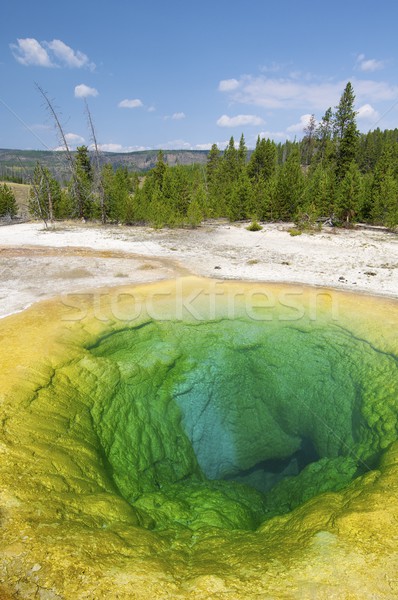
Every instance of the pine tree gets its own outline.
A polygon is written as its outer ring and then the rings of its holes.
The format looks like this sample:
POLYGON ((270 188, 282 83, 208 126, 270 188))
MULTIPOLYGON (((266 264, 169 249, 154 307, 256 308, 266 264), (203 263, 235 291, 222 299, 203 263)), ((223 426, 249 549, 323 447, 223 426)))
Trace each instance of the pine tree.
POLYGON ((207 183, 210 184, 215 180, 217 171, 221 157, 220 151, 217 145, 213 144, 211 148, 207 157, 206 172, 207 179, 207 183))
POLYGON ((235 147, 235 143, 233 135, 230 137, 229 143, 226 149, 225 149, 223 157, 224 169, 230 180, 236 181, 239 175, 240 170, 239 167, 239 157, 238 152, 235 147))
POLYGON ((304 210, 307 212, 316 212, 317 216, 322 217, 332 217, 334 211, 335 189, 336 183, 334 169, 330 166, 321 162, 317 166, 314 171, 309 174, 306 184, 305 195, 305 203, 304 210))
POLYGON ((316 138, 315 140, 316 130, 316 120, 314 114, 312 114, 307 125, 304 129, 304 136, 302 141, 303 157, 303 161, 306 166, 310 165, 314 153, 316 138))
POLYGON ((238 163, 240 172, 241 172, 246 168, 247 156, 247 152, 248 152, 245 141, 244 135, 242 132, 239 144, 238 153, 237 151, 238 157, 238 163))
POLYGON ((342 95, 334 116, 334 138, 336 145, 336 171, 337 179, 341 181, 351 166, 352 161, 356 159, 358 147, 358 138, 359 134, 356 123, 356 112, 354 108, 355 96, 351 83, 348 82, 342 95))
POLYGON ((11 218, 16 216, 18 212, 18 208, 13 190, 11 187, 4 183, 5 184, 0 185, 0 217, 6 216, 11 218))
POLYGON ((304 177, 301 166, 299 147, 297 145, 292 148, 286 161, 278 170, 276 195, 275 218, 285 221, 293 219, 297 211, 300 210, 304 191, 304 177))
POLYGON ((374 222, 390 226, 395 226, 395 222, 398 209, 398 183, 394 176, 393 170, 392 145, 387 143, 382 155, 376 165, 371 192, 371 200, 372 206, 371 215, 374 222))
POLYGON ((29 209, 30 213, 37 218, 42 219, 45 223, 48 221, 53 222, 54 219, 60 216, 59 211, 59 207, 61 200, 61 188, 59 183, 51 174, 47 168, 37 162, 34 172, 30 190, 29 209))
POLYGON ((159 150, 157 157, 157 161, 155 166, 152 170, 151 174, 154 180, 156 185, 162 190, 164 177, 168 167, 165 162, 164 158, 164 154, 162 150, 159 150))
POLYGON ((258 214, 259 218, 263 221, 268 220, 273 221, 279 219, 278 208, 278 174, 275 172, 265 183, 262 191, 261 208, 258 214))
POLYGON ((203 208, 206 200, 204 190, 201 185, 196 191, 192 199, 189 204, 187 211, 187 222, 190 227, 195 228, 199 226, 202 221, 204 217, 204 212, 203 208))
POLYGON ((249 176, 254 183, 258 182, 261 180, 266 181, 275 173, 276 165, 276 158, 277 152, 275 143, 270 140, 261 139, 258 137, 255 149, 250 158, 247 168, 249 176))
POLYGON ((247 173, 243 171, 233 185, 229 199, 228 212, 228 218, 232 221, 241 220, 247 218, 252 211, 251 208, 252 187, 247 173))
POLYGON ((348 224, 353 221, 359 210, 362 204, 362 194, 361 177, 359 169, 355 161, 352 161, 343 178, 340 182, 338 188, 336 204, 336 211, 337 217, 348 224))
POLYGON ((93 196, 92 192, 93 174, 90 158, 87 146, 78 146, 74 162, 75 174, 71 189, 72 196, 74 197, 76 204, 76 212, 78 217, 84 219, 90 218, 93 214, 93 196))
POLYGON ((215 216, 225 216, 229 214, 232 201, 233 192, 238 180, 241 171, 240 168, 238 156, 238 152, 235 147, 235 142, 233 136, 229 139, 229 143, 222 156, 216 174, 215 191, 217 195, 214 199, 214 210, 215 216))
POLYGON ((220 176, 221 160, 222 160, 220 151, 217 145, 213 144, 207 157, 206 172, 207 200, 208 208, 210 217, 214 217, 219 216, 219 206, 221 194, 220 189, 221 180, 220 176))
MULTIPOLYGON (((130 195, 130 179, 127 171, 121 167, 113 171, 112 165, 108 164, 102 168, 101 176, 104 194, 104 208, 106 220, 117 222, 125 222, 127 209, 129 205, 130 195)), ((131 210, 127 219, 131 220, 133 216, 132 217, 131 210)))

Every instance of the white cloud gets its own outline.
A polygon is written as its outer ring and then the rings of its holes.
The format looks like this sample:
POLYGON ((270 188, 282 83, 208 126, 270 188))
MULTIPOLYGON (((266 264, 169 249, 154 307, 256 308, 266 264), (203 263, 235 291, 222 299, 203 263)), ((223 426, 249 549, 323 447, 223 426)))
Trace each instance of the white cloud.
POLYGON ((196 144, 195 147, 196 150, 210 150, 213 144, 211 143, 205 143, 203 144, 196 144))
POLYGON ((260 138, 276 140, 281 141, 290 140, 290 136, 285 132, 279 131, 274 132, 270 131, 263 131, 259 133, 260 138))
POLYGON ((185 113, 181 112, 176 112, 171 115, 166 115, 162 118, 165 120, 181 120, 186 118, 186 117, 185 113))
POLYGON ((222 115, 217 121, 217 125, 221 127, 237 127, 253 125, 257 126, 264 124, 264 120, 257 116, 253 115, 249 115, 239 115, 232 117, 226 115, 222 115))
POLYGON ((157 145, 157 148, 162 149, 168 149, 172 150, 177 149, 182 149, 189 150, 193 149, 192 144, 181 139, 177 139, 165 143, 157 145))
POLYGON ((98 90, 94 88, 90 87, 85 84, 81 84, 76 86, 75 85, 74 94, 76 98, 85 98, 91 96, 95 97, 98 96, 98 90))
MULTIPOLYGON (((70 132, 65 134, 65 138, 67 143, 70 150, 74 150, 79 145, 84 144, 85 140, 85 138, 77 134, 70 132)), ((63 145, 53 148, 54 151, 65 151, 66 149, 64 145, 63 145)))
POLYGON ((20 64, 27 66, 53 67, 55 66, 52 62, 45 48, 34 38, 24 38, 22 39, 17 39, 17 44, 10 44, 10 47, 15 58, 20 64))
POLYGON ((287 127, 287 131, 291 133, 302 133, 309 123, 312 115, 310 114, 305 114, 301 116, 300 115, 300 119, 298 123, 292 125, 287 127))
POLYGON ((387 82, 370 80, 361 80, 351 79, 356 95, 357 101, 362 102, 371 101, 375 102, 380 101, 395 101, 398 95, 398 86, 391 85, 387 82))
MULTIPOLYGON (((346 80, 333 82, 329 81, 310 81, 305 78, 300 80, 291 77, 281 78, 269 78, 265 75, 255 76, 247 75, 242 77, 236 89, 230 92, 230 98, 233 102, 270 109, 304 109, 315 110, 324 112, 329 106, 336 106, 347 83, 346 80)), ((392 85, 387 82, 352 78, 351 80, 358 102, 393 101, 398 95, 398 85, 392 85)))
POLYGON ((366 59, 365 54, 360 54, 357 58, 356 65, 358 69, 364 72, 372 72, 383 69, 385 66, 385 62, 380 60, 374 59, 366 59))
POLYGON ((245 76, 242 80, 240 89, 232 98, 236 101, 245 104, 260 106, 268 109, 287 108, 324 108, 337 103, 343 88, 340 84, 328 83, 330 82, 314 83, 302 82, 293 77, 276 79, 263 76, 254 77, 250 76, 245 76))
POLYGON ((226 92, 236 90, 239 86, 239 81, 235 79, 229 79, 220 81, 218 88, 220 90, 218 91, 226 92))
POLYGON ((54 128, 49 125, 41 123, 37 123, 29 125, 29 128, 35 131, 49 131, 54 128))
MULTIPOLYGON (((103 144, 99 144, 98 147, 100 151, 105 152, 127 153, 136 151, 140 151, 149 150, 149 147, 139 146, 123 146, 122 144, 114 143, 107 143, 103 144)), ((89 149, 93 151, 94 147, 92 144, 89 149)))
POLYGON ((84 53, 78 50, 75 51, 61 40, 55 39, 49 42, 45 41, 40 42, 34 38, 21 38, 17 40, 17 44, 10 44, 10 47, 16 60, 26 66, 32 66, 53 67, 66 66, 72 68, 78 68, 87 67, 93 70, 95 66, 84 53))
POLYGON ((50 42, 44 42, 47 48, 51 50, 56 58, 63 64, 68 67, 75 68, 89 67, 90 69, 94 69, 95 67, 94 63, 91 63, 89 59, 85 54, 78 50, 74 50, 62 41, 57 39, 55 39, 50 42))
POLYGON ((379 120, 380 116, 377 110, 376 110, 369 104, 363 104, 357 111, 357 118, 358 120, 369 121, 374 123, 379 120))
POLYGON ((142 101, 139 99, 125 99, 121 101, 120 101, 118 105, 119 108, 126 108, 130 109, 142 107, 143 105, 142 101))
POLYGON ((147 108, 148 112, 155 112, 156 110, 157 109, 153 106, 151 106, 147 108))
POLYGON ((284 69, 288 66, 288 63, 276 63, 274 60, 272 63, 268 65, 264 65, 260 67, 260 71, 265 73, 268 72, 275 72, 273 73, 280 71, 284 69))
MULTIPOLYGON (((213 145, 213 143, 215 143, 217 147, 221 150, 225 149, 229 144, 228 140, 221 142, 212 142, 208 143, 196 144, 193 148, 193 149, 198 150, 210 150, 213 145)), ((237 142, 235 145, 237 148, 239 145, 237 142)))
POLYGON ((72 133, 68 133, 64 135, 68 143, 73 144, 81 144, 85 142, 85 138, 77 134, 72 133))

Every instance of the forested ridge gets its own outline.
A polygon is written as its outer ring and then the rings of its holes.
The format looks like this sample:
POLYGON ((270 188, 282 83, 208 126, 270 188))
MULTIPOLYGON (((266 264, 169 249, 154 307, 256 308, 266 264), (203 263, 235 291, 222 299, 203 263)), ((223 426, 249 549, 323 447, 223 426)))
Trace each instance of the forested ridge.
POLYGON ((360 221, 395 228, 398 224, 398 129, 382 131, 378 129, 365 134, 358 131, 354 106, 355 97, 352 85, 348 83, 336 108, 329 108, 318 122, 313 114, 301 140, 276 144, 273 140, 258 138, 255 149, 249 153, 242 133, 238 144, 231 136, 228 146, 222 153, 215 143, 208 154, 206 164, 168 166, 160 150, 154 168, 143 177, 125 167, 113 168, 112 164, 96 165, 86 146, 78 147, 70 179, 63 187, 44 165, 37 164, 31 184, 30 210, 33 215, 44 220, 79 218, 131 224, 146 223, 156 227, 189 225, 196 226, 204 219, 225 217, 233 221, 248 219, 264 221, 294 221, 301 227, 312 226, 325 220, 342 225, 360 221))

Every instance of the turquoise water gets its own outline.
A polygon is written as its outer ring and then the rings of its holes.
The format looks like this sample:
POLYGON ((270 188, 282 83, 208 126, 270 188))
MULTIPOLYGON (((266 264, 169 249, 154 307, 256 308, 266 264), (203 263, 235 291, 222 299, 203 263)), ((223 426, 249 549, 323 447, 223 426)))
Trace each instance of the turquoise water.
POLYGON ((321 492, 341 489, 357 476, 375 467, 381 451, 397 438, 397 357, 382 351, 335 322, 295 323, 260 321, 239 318, 187 323, 181 321, 149 322, 108 335, 89 349, 104 372, 114 369, 116 383, 106 393, 98 394, 91 414, 119 492, 148 519, 152 527, 163 529, 172 526, 198 528, 208 525, 233 529, 254 529, 265 519, 288 511, 321 492))

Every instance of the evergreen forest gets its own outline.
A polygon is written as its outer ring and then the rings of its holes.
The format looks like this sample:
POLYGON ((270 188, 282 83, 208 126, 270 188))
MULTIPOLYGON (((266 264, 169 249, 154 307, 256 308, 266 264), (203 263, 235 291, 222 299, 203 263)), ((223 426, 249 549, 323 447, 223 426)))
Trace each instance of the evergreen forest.
MULTIPOLYGON (((358 222, 380 225, 393 229, 398 225, 398 129, 381 131, 376 129, 365 134, 359 132, 356 121, 355 96, 352 85, 348 82, 336 107, 328 109, 318 122, 312 114, 301 140, 279 143, 259 137, 254 150, 249 152, 243 134, 238 141, 231 137, 227 148, 221 152, 215 143, 208 154, 206 164, 168 166, 160 150, 155 167, 144 176, 123 167, 115 169, 109 163, 101 166, 86 146, 79 146, 74 156, 70 179, 62 185, 47 168, 38 163, 31 182, 30 213, 45 222, 60 219, 100 220, 104 223, 149 224, 155 227, 197 226, 206 218, 227 218, 231 221, 247 220, 260 221, 294 221, 299 227, 313 227, 323 222, 345 226, 358 222)), ((1 200, 8 193, 6 185, 0 190, 0 208, 10 206, 10 198, 1 200)))

